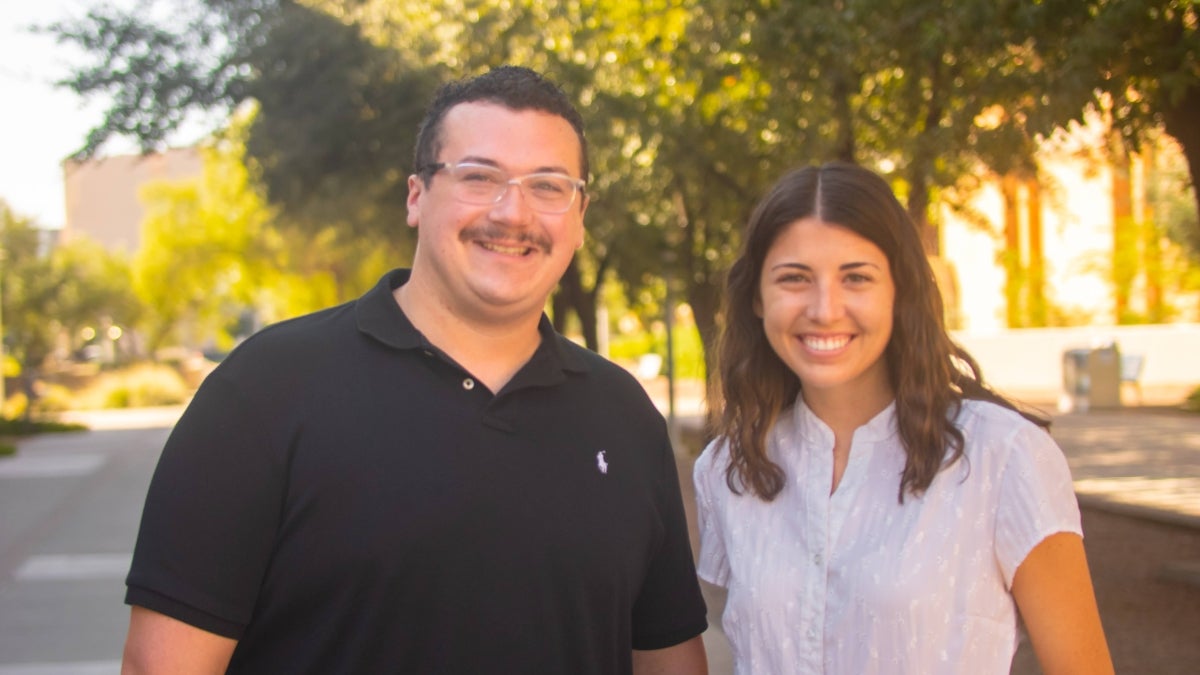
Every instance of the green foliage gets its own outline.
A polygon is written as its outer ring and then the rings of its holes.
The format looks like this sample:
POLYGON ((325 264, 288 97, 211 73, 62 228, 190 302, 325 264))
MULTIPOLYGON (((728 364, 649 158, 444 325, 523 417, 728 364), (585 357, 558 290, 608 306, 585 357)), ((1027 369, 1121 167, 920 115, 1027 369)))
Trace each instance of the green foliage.
POLYGON ((33 377, 55 350, 59 335, 75 336, 82 327, 107 324, 132 325, 138 319, 139 307, 130 290, 130 275, 128 265, 122 257, 107 252, 94 243, 80 238, 52 247, 53 232, 40 229, 30 220, 18 216, 0 201, 0 250, 3 256, 0 266, 0 316, 3 320, 5 351, 21 365, 20 371, 27 378, 33 377))
MULTIPOLYGON (((651 324, 650 330, 640 330, 617 335, 610 340, 609 355, 615 361, 628 364, 635 364, 645 354, 655 354, 663 358, 662 374, 666 375, 667 363, 667 337, 665 325, 659 321, 651 324)), ((706 375, 704 346, 694 322, 686 321, 672 327, 672 342, 675 376, 682 379, 704 379, 706 375)))
MULTIPOLYGON (((930 205, 947 187, 965 188, 981 163, 999 173, 1031 171, 1035 139, 1091 109, 1101 109, 1131 141, 1160 123, 1183 145, 1193 182, 1200 173, 1200 48, 1195 0, 845 0, 835 3, 632 0, 417 2, 413 0, 206 0, 201 3, 161 2, 178 10, 166 13, 101 10, 49 30, 95 54, 98 63, 75 73, 67 84, 82 94, 112 92, 114 104, 82 150, 92 153, 109 135, 134 135, 146 148, 159 146, 187 108, 230 108, 256 101, 260 111, 245 141, 255 179, 262 183, 280 235, 319 241, 311 258, 294 251, 276 260, 305 265, 322 298, 340 297, 360 280, 360 260, 370 252, 403 262, 413 244, 402 223, 403 185, 416 119, 434 84, 508 62, 536 67, 562 83, 585 111, 593 158, 587 246, 564 282, 563 303, 587 316, 611 270, 633 299, 649 293, 654 304, 666 301, 666 284, 694 309, 696 324, 709 352, 717 329, 722 275, 736 253, 747 211, 772 180, 791 166, 837 158, 893 168, 911 212, 933 247, 930 205)), ((241 280, 213 277, 222 290, 241 280)))
POLYGON ((25 436, 42 433, 53 433, 83 431, 87 429, 84 425, 73 423, 66 423, 49 420, 15 419, 0 417, 0 437, 7 438, 25 436))
POLYGON ((40 400, 40 411, 113 409, 177 405, 185 402, 192 392, 176 369, 167 366, 143 363, 126 368, 101 372, 95 379, 78 391, 68 390, 64 387, 56 387, 40 400))
POLYGON ((208 345, 227 350, 248 331, 243 318, 252 312, 258 321, 269 323, 341 302, 362 293, 395 263, 394 249, 380 246, 375 239, 350 237, 331 226, 315 231, 297 231, 265 198, 246 157, 243 141, 248 122, 238 121, 203 152, 204 175, 192 181, 151 183, 141 195, 147 211, 143 226, 143 244, 134 261, 134 288, 147 309, 144 323, 150 352, 171 344, 208 345))

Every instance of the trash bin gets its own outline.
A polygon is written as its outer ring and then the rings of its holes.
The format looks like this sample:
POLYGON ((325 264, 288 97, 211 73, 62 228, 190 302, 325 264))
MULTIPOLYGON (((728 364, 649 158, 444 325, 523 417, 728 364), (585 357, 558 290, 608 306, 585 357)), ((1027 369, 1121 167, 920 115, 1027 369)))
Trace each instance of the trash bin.
POLYGON ((1107 408, 1120 407, 1120 375, 1121 361, 1119 351, 1115 343, 1103 347, 1067 349, 1063 354, 1063 395, 1060 401, 1060 409, 1065 412, 1085 412, 1092 408, 1107 408))

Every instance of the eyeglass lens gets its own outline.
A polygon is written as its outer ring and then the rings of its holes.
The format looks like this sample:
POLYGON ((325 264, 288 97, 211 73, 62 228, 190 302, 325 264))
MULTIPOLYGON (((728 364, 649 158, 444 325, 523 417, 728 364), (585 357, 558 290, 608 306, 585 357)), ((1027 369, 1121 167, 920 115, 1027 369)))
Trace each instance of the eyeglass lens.
POLYGON ((569 209, 574 200, 578 187, 575 181, 568 176, 551 173, 536 173, 510 179, 501 169, 485 165, 459 164, 446 167, 456 186, 457 198, 467 203, 482 205, 494 204, 502 199, 511 184, 517 184, 531 207, 539 211, 561 213, 569 209))

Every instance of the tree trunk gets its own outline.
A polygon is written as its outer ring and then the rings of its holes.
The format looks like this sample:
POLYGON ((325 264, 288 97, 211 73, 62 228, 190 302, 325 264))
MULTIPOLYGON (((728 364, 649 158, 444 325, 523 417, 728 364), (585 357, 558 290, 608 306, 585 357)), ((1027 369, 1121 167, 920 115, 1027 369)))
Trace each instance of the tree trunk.
POLYGON ((1119 325, 1129 323, 1130 310, 1131 288, 1137 269, 1137 260, 1136 249, 1138 237, 1134 231, 1130 169, 1130 158, 1123 150, 1113 155, 1111 160, 1112 176, 1111 180, 1113 232, 1112 247, 1112 271, 1111 278, 1113 286, 1114 308, 1113 320, 1119 325))
POLYGON ((1188 166, 1193 188, 1193 195, 1196 201, 1197 213, 1200 214, 1200 86, 1191 86, 1177 104, 1163 107, 1162 112, 1165 129, 1181 146, 1188 166))
POLYGON ((554 320, 555 328, 561 332, 565 329, 566 308, 569 307, 579 319, 581 332, 587 349, 598 351, 598 337, 596 317, 596 300, 599 282, 602 275, 598 275, 597 285, 589 291, 585 289, 576 263, 573 259, 560 281, 559 290, 552 305, 555 315, 554 320))
POLYGON ((916 228, 927 255, 932 256, 938 255, 939 251, 937 232, 929 221, 928 212, 930 200, 929 193, 928 164, 915 160, 910 166, 908 171, 909 183, 909 190, 907 202, 907 210, 916 228))
POLYGON ((1025 181, 1028 193, 1027 211, 1028 215, 1028 249, 1029 255, 1027 281, 1027 294, 1029 310, 1029 326, 1044 327, 1048 325, 1048 305, 1045 293, 1045 263, 1043 247, 1043 233, 1041 191, 1040 182, 1036 176, 1025 181))
POLYGON ((837 159, 852 163, 856 162, 856 143, 853 120, 854 114, 850 100, 853 92, 845 75, 839 72, 834 75, 832 92, 838 123, 837 139, 835 149, 837 159))
POLYGON ((1006 328, 1019 328, 1025 325, 1022 298, 1023 279, 1021 255, 1021 239, 1020 234, 1018 180, 1011 172, 1001 178, 1001 188, 1003 203, 1003 222, 1004 248, 1001 254, 1005 276, 1005 298, 1006 328))
POLYGON ((711 279, 703 284, 689 284, 686 292, 687 300, 692 310, 695 323, 703 346, 706 377, 716 363, 716 347, 718 336, 718 328, 717 319, 720 308, 721 294, 724 290, 719 284, 711 279))

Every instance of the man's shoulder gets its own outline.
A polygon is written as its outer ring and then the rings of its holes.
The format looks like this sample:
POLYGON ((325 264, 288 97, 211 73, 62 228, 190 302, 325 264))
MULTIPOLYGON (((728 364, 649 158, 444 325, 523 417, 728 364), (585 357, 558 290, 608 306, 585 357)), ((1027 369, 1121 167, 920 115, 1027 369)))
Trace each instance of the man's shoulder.
POLYGON ((345 303, 288 319, 266 326, 243 340, 225 359, 229 362, 290 362, 316 352, 334 350, 344 347, 341 341, 357 333, 354 314, 355 300, 345 303))
POLYGON ((604 356, 560 334, 555 334, 564 356, 568 361, 606 384, 635 387, 641 389, 641 385, 633 374, 625 368, 604 356))

